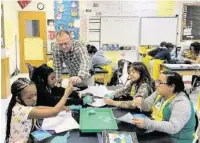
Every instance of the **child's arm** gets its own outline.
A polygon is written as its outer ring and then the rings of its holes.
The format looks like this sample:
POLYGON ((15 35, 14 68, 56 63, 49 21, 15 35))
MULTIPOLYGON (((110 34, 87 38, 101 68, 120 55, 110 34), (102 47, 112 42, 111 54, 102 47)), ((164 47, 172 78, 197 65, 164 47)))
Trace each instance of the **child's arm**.
MULTIPOLYGON (((51 109, 55 107, 42 106, 35 106, 39 109, 51 109)), ((67 106, 63 106, 63 109, 61 110, 65 110, 69 107, 67 106)))
POLYGON ((112 93, 110 94, 114 96, 114 98, 118 98, 122 96, 122 95, 126 95, 130 94, 132 87, 131 83, 128 84, 116 90, 112 93))
POLYGON ((63 111, 63 109, 68 97, 72 91, 72 85, 69 85, 66 89, 64 95, 61 99, 56 105, 57 106, 52 107, 42 108, 38 107, 34 107, 29 114, 28 118, 31 119, 38 119, 51 117, 56 116, 62 109, 63 111))

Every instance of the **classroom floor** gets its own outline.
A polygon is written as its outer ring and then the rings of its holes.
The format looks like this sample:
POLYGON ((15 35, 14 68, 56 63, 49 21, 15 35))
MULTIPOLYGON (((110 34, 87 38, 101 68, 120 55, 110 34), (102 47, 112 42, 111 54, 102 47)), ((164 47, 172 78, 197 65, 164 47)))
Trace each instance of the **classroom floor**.
MULTIPOLYGON (((11 96, 10 96, 6 99, 1 99, 1 124, 2 128, 1 137, 1 143, 3 143, 5 138, 5 134, 6 128, 5 130, 6 124, 6 118, 5 114, 10 100, 11 98, 11 96)), ((191 93, 190 97, 194 104, 195 110, 197 106, 196 107, 197 103, 197 97, 198 93, 197 95, 199 89, 196 90, 191 93)), ((16 76, 15 75, 12 79, 11 77, 11 85, 17 78, 22 77, 27 77, 28 79, 28 74, 20 74, 16 76)), ((183 79, 188 81, 189 79, 190 81, 191 77, 184 77, 183 79)), ((190 88, 190 85, 186 85, 186 88, 190 88)))

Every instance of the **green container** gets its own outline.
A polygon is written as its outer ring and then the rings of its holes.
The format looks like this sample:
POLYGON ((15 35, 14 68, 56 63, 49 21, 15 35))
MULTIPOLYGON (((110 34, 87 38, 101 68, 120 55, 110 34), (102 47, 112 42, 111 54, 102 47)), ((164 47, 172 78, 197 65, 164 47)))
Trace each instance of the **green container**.
POLYGON ((104 108, 85 108, 80 110, 80 128, 81 132, 101 132, 105 130, 110 130, 108 131, 117 130, 118 128, 118 127, 112 111, 112 109, 104 108), (95 115, 94 113, 89 114, 89 112, 92 110, 96 111, 95 112, 95 115))

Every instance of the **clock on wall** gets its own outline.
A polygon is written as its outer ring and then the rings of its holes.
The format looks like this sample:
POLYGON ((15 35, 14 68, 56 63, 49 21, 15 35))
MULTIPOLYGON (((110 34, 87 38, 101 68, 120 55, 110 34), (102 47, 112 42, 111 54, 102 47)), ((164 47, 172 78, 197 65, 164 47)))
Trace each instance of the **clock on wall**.
POLYGON ((38 3, 37 6, 38 10, 43 10, 45 6, 44 5, 43 3, 38 3))

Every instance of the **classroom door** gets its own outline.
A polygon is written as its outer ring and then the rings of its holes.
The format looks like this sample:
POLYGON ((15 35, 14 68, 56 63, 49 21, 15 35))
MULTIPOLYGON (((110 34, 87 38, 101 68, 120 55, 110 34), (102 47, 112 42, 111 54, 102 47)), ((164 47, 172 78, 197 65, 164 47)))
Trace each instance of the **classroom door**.
POLYGON ((28 72, 28 70, 25 64, 25 63, 29 63, 34 66, 38 66, 44 63, 46 63, 46 39, 46 16, 45 12, 28 12, 22 11, 24 12, 19 12, 19 31, 20 51, 20 66, 21 72, 28 72))

